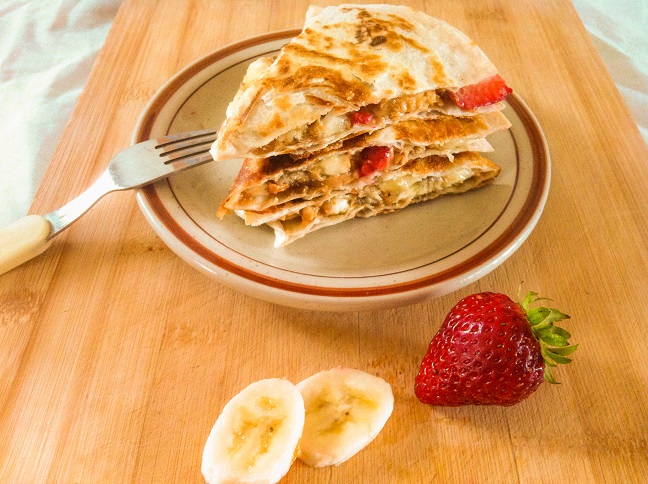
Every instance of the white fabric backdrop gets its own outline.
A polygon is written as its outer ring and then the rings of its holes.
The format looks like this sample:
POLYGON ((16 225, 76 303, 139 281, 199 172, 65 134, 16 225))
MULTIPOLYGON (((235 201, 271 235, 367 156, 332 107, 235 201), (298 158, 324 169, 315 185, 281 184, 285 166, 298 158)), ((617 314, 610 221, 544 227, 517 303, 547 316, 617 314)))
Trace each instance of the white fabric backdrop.
MULTIPOLYGON (((8 224, 26 214, 78 97, 81 92, 119 6, 119 0, 4 0, 0 6, 0 117, 3 121, 0 126, 0 227, 8 224)), ((630 107, 644 137, 648 140, 648 0, 572 0, 618 87, 630 107)))
POLYGON ((0 226, 4 226, 26 214, 46 169, 107 34, 119 6, 119 0, 60 0, 46 1, 4 0, 0 5, 0 118, 0 182, 0 226))

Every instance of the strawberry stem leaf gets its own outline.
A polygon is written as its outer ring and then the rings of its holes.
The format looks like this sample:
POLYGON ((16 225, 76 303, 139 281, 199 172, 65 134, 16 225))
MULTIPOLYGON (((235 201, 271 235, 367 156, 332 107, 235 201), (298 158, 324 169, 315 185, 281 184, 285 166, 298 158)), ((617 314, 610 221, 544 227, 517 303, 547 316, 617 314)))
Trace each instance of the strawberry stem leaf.
POLYGON ((534 304, 540 301, 550 300, 550 299, 538 297, 537 293, 529 291, 520 305, 525 312, 533 333, 536 338, 539 342, 542 356, 545 364, 544 377, 547 382, 554 384, 558 383, 553 376, 551 369, 558 366, 558 364, 568 364, 573 360, 566 357, 576 351, 578 345, 570 345, 569 340, 572 334, 554 324, 570 318, 568 315, 554 308, 538 307, 530 307, 534 304))
POLYGON ((532 326, 534 326, 542 322, 547 316, 550 312, 548 308, 539 307, 531 309, 527 313, 527 318, 532 326))
POLYGON ((553 353, 564 356, 569 355, 575 352, 578 347, 578 343, 577 345, 573 345, 557 348, 552 348, 551 351, 553 353))
POLYGON ((571 334, 562 328, 555 326, 554 325, 551 329, 551 333, 554 334, 558 335, 566 339, 567 341, 571 336, 571 334))
POLYGON ((559 335, 547 331, 540 334, 540 338, 542 341, 550 345, 555 346, 562 347, 569 346, 568 340, 559 335))
POLYGON ((548 348, 545 353, 552 360, 556 363, 559 364, 566 364, 571 363, 572 359, 557 354, 548 348))
POLYGON ((544 378, 548 383, 555 384, 559 384, 559 382, 555 380, 549 368, 547 367, 546 366, 544 374, 544 378))
POLYGON ((553 360, 548 354, 545 346, 541 344, 541 353, 545 362, 545 372, 547 369, 547 367, 557 367, 557 365, 553 360))

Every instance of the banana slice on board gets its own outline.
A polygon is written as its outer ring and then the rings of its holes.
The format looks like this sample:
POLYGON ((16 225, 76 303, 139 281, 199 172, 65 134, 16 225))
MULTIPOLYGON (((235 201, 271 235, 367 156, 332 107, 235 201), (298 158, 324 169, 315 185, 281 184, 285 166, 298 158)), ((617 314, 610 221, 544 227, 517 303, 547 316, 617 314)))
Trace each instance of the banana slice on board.
POLYGON ((338 465, 347 460, 366 446, 376 437, 387 421, 392 412, 394 400, 391 386, 383 379, 359 370, 346 368, 336 368, 320 372, 300 382, 297 387, 302 394, 305 402, 306 415, 303 434, 300 443, 301 453, 298 457, 308 465, 315 467, 338 465))
POLYGON ((286 474, 299 451, 298 444, 303 431, 305 410, 302 396, 293 383, 283 379, 274 378, 261 380, 251 384, 234 397, 226 404, 211 431, 203 451, 202 472, 205 479, 209 484, 224 483, 276 483, 286 474))

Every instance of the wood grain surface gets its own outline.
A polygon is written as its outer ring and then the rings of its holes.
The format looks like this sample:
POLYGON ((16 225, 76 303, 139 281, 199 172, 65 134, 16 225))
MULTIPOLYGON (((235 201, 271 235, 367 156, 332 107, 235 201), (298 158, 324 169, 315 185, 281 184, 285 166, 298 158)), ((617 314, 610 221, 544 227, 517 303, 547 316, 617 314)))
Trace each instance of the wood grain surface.
MULTIPOLYGON (((284 483, 507 482, 645 482, 648 477, 648 296, 648 150, 574 10, 568 0, 403 1, 451 23, 475 39, 537 116, 546 134, 552 157, 552 185, 548 203, 534 233, 508 261, 479 281, 443 298, 394 310, 354 313, 309 312, 264 303, 230 290, 185 264, 160 241, 139 211, 133 193, 112 194, 57 239, 45 254, 0 278, 0 482, 201 482, 201 453, 208 434, 224 403, 251 382, 266 377, 285 377, 296 382, 320 370, 346 365, 375 373, 393 384, 395 409, 383 432, 368 448, 337 468, 312 469, 296 461, 284 483), (531 398, 514 407, 437 408, 420 404, 413 393, 414 377, 429 342, 451 306, 464 294, 491 289, 515 296, 521 284, 548 297, 573 317, 566 326, 580 345, 574 363, 557 371, 560 386, 543 385, 531 398)), ((139 114, 160 86, 181 68, 218 47, 250 36, 301 26, 308 1, 131 1, 123 4, 53 158, 31 211, 42 214, 53 210, 89 186, 116 153, 128 145, 139 114)))

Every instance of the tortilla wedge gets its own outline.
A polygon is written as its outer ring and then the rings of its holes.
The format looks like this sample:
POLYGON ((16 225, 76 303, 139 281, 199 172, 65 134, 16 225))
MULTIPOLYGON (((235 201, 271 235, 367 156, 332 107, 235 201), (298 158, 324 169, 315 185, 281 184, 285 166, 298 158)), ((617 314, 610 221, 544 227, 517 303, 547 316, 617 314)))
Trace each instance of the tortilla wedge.
POLYGON ((238 93, 227 109, 227 116, 211 152, 215 160, 255 157, 268 157, 282 154, 303 155, 317 151, 333 143, 375 130, 404 119, 423 119, 440 115, 467 116, 501 109, 503 104, 497 103, 470 110, 463 110, 451 101, 447 94, 463 87, 479 83, 497 74, 497 70, 484 53, 465 35, 447 23, 405 6, 381 5, 343 5, 338 7, 310 8, 303 31, 283 47, 275 59, 262 58, 252 63, 238 93), (351 114, 361 112, 371 114, 371 121, 357 122, 351 114))

